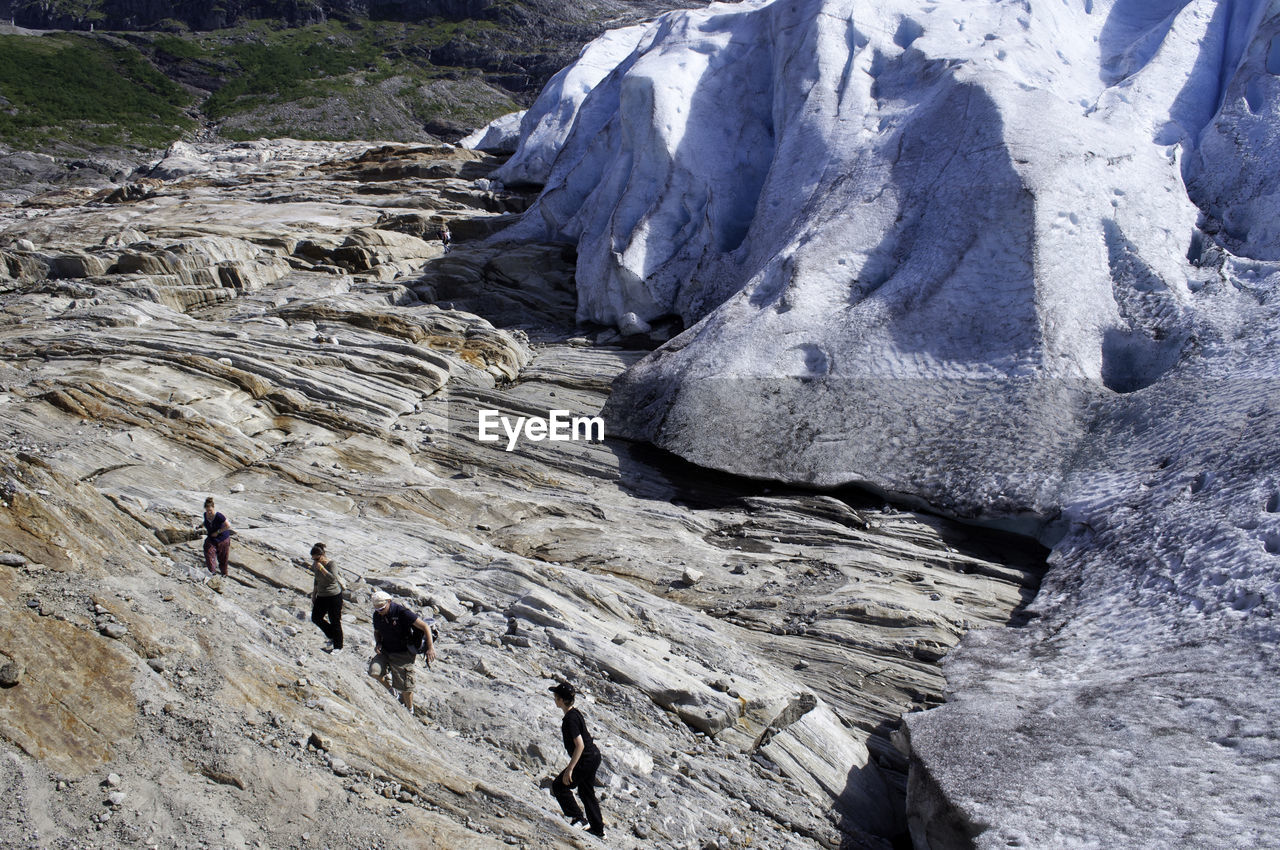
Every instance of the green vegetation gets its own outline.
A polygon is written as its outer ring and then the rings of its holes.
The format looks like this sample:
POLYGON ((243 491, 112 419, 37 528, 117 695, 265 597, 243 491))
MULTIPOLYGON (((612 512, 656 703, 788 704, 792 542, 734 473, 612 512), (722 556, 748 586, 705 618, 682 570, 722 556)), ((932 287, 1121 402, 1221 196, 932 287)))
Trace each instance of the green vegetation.
POLYGON ((317 139, 422 137, 424 125, 471 128, 519 107, 507 91, 488 84, 480 70, 434 66, 428 56, 459 52, 446 46, 487 44, 505 38, 493 22, 435 20, 413 24, 394 22, 327 23, 290 29, 276 22, 256 21, 213 32, 160 32, 127 34, 0 36, 0 143, 28 149, 112 146, 161 147, 193 130, 199 117, 219 126, 225 138, 241 139, 281 135, 317 139), (210 92, 202 103, 189 93, 192 87, 210 92))
POLYGON ((67 34, 38 37, 0 35, 0 93, 8 103, 0 107, 0 139, 19 148, 39 149, 61 142, 98 145, 163 146, 195 126, 183 111, 191 99, 181 87, 161 73, 132 48, 97 38, 67 34))
MULTIPOLYGON (((106 16, 102 8, 103 4, 100 0, 40 0, 39 4, 47 16, 54 19, 63 18, 86 23, 97 22, 104 20, 106 16)), ((23 6, 32 4, 19 1, 11 4, 14 13, 23 6)))
POLYGON ((421 58, 405 56, 406 52, 418 53, 440 45, 464 31, 470 33, 495 27, 489 22, 438 22, 426 24, 370 23, 354 26, 331 23, 295 29, 274 30, 260 25, 228 43, 226 36, 204 36, 199 39, 205 58, 218 57, 235 65, 230 80, 204 103, 204 110, 211 118, 222 118, 263 103, 290 101, 309 94, 346 94, 359 86, 375 84, 401 73, 419 79, 439 77, 440 71, 421 58))

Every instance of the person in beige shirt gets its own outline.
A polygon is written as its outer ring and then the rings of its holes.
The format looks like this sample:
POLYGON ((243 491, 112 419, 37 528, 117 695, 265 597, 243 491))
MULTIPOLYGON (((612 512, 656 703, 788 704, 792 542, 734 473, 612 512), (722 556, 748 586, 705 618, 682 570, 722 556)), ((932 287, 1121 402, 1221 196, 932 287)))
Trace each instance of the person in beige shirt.
POLYGON ((343 585, 339 577, 337 564, 327 557, 325 543, 317 543, 311 548, 312 568, 314 579, 312 598, 313 603, 311 619, 324 633, 328 640, 323 651, 330 652, 340 652, 343 647, 343 633, 341 619, 343 604, 343 585))

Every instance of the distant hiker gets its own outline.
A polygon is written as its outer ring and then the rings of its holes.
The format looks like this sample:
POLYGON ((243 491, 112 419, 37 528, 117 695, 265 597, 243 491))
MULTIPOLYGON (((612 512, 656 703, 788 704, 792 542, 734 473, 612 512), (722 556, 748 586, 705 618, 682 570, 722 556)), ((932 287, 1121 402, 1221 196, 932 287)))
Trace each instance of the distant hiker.
POLYGON ((204 555, 209 574, 216 575, 220 572, 223 577, 228 574, 228 566, 230 539, 233 533, 225 516, 221 513, 215 511, 215 503, 212 497, 205 499, 203 525, 206 535, 203 546, 204 555))
POLYGON ((338 567, 326 554, 326 547, 324 543, 316 543, 310 551, 314 581, 312 595, 313 602, 311 619, 328 638, 324 651, 329 652, 341 652, 344 643, 341 619, 343 604, 343 585, 338 573, 338 567))
POLYGON ((399 701, 411 711, 413 707, 414 663, 416 656, 409 648, 413 642, 412 630, 416 628, 424 633, 427 647, 425 657, 428 663, 437 659, 429 625, 415 613, 393 601, 390 595, 383 591, 377 591, 372 595, 375 654, 369 665, 368 672, 390 690, 399 691, 399 701))
POLYGON ((451 246, 451 233, 446 222, 441 226, 441 240, 443 245, 444 253, 449 253, 451 246))
POLYGON ((601 755, 586 727, 582 714, 573 706, 576 695, 575 689, 569 683, 560 683, 548 689, 554 696, 555 705, 563 711, 561 729, 564 746, 570 757, 569 765, 553 780, 551 793, 559 803, 564 814, 570 818, 571 826, 583 823, 583 813, 573 795, 573 788, 577 789, 585 812, 590 834, 604 839, 604 827, 599 805, 595 795, 594 784, 596 773, 601 763, 601 755))

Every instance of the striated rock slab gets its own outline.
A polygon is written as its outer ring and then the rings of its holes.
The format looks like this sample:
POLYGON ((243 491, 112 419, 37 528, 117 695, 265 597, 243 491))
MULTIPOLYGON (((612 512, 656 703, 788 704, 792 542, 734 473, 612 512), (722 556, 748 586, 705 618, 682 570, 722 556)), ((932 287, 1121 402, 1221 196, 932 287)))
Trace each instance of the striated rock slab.
MULTIPOLYGON (((256 164, 211 151, 224 185, 201 187, 198 175, 167 182, 136 204, 58 208, 37 219, 4 219, 7 245, 26 239, 32 254, 134 250, 139 227, 156 247, 219 239, 289 263, 289 272, 254 289, 187 287, 221 295, 180 309, 153 296, 185 286, 171 269, 58 280, 41 274, 8 281, 0 299, 0 527, 18 566, 4 568, 21 621, 51 622, 77 676, 79 641, 107 648, 132 702, 85 754, 77 778, 54 776, 51 758, 0 759, 0 779, 24 790, 0 805, 27 840, 106 847, 141 843, 151 824, 189 845, 217 835, 254 844, 346 846, 423 842, 428 846, 574 847, 582 840, 565 826, 540 782, 563 761, 548 684, 570 679, 607 760, 600 777, 611 842, 619 846, 887 847, 900 828, 906 761, 887 739, 900 713, 938 704, 944 684, 936 662, 971 627, 1003 623, 1035 593, 1042 552, 851 493, 814 494, 711 473, 608 433, 586 441, 477 441, 478 413, 597 416, 615 378, 647 352, 593 343, 572 325, 573 262, 559 246, 462 243, 413 274, 386 281, 323 262, 357 234, 390 233, 383 215, 412 217, 424 208, 397 205, 421 189, 424 202, 457 178, 376 181, 388 194, 358 195, 342 163, 316 169, 283 146, 256 164), (384 587, 441 625, 438 662, 418 668, 417 716, 403 710, 363 669, 372 648, 367 597, 384 587), (310 618, 308 549, 324 540, 347 581, 346 649, 328 656, 310 618), (196 515, 210 494, 236 530, 228 579, 206 585, 196 515), (92 786, 113 771, 126 798, 105 822, 92 786)), ((23 748, 22 729, 38 729, 31 703, 16 703, 0 746, 23 748)), ((27 672, 1 701, 38 682, 38 664, 23 656, 27 672)), ((503 214, 478 206, 449 212, 481 221, 503 214)))

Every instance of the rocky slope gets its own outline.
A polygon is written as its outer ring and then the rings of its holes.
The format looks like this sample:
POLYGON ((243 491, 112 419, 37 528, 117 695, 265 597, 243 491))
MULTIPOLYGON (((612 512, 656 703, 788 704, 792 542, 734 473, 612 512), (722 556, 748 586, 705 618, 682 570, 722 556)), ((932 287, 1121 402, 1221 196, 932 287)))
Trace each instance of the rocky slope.
POLYGON ((267 142, 174 148, 162 161, 115 190, 64 189, 0 209, 0 774, 5 841, 28 847, 545 847, 600 846, 566 826, 541 784, 564 759, 547 686, 565 677, 583 689, 584 711, 607 756, 601 776, 610 847, 889 847, 902 833, 906 759, 889 740, 900 713, 938 705, 945 685, 937 662, 967 629, 1004 624, 1034 595, 1042 567, 1039 548, 843 492, 821 494, 701 471, 659 451, 608 436, 601 442, 478 442, 477 412, 597 414, 614 378, 664 338, 575 329, 573 255, 557 245, 486 242, 530 202, 486 181, 497 160, 451 147, 267 142), (371 649, 367 597, 380 586, 442 621, 439 663, 419 670, 418 716, 409 715, 363 671, 371 649), (321 539, 350 579, 344 654, 327 656, 308 617, 306 550, 321 539), (194 527, 204 496, 213 495, 234 526, 231 578, 217 589, 204 584, 194 527), (446 254, 440 238, 447 223, 456 246, 446 254))

